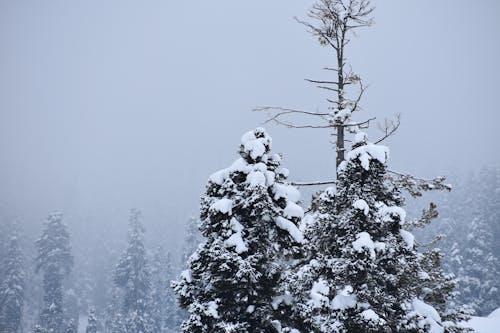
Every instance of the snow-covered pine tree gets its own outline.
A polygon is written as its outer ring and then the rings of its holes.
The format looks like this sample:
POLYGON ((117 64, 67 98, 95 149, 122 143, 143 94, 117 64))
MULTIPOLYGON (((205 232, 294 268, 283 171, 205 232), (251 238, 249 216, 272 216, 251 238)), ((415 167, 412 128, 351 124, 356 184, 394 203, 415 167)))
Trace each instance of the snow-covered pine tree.
MULTIPOLYGON (((79 306, 80 302, 74 290, 75 289, 67 289, 64 295, 63 300, 63 304, 65 315, 65 321, 68 323, 66 332, 71 333, 71 329, 73 329, 75 333, 78 329, 78 323, 80 311, 79 310, 79 306)), ((68 286, 65 287, 68 288, 68 286)))
POLYGON ((500 273, 500 262, 497 250, 498 242, 493 241, 498 237, 495 231, 498 227, 499 223, 500 206, 498 198, 499 188, 499 172, 497 168, 485 167, 478 173, 469 173, 466 177, 457 175, 451 180, 454 185, 454 190, 449 194, 438 197, 440 216, 437 223, 432 224, 419 233, 429 239, 429 235, 444 234, 446 238, 438 244, 445 255, 443 259, 443 266, 446 272, 454 273, 458 281, 458 293, 457 302, 471 307, 477 315, 487 315, 494 309, 500 306, 500 288, 498 280, 500 273))
POLYGON ((151 318, 150 313, 150 301, 151 283, 150 268, 147 262, 146 253, 143 241, 144 228, 140 221, 140 212, 135 209, 131 211, 130 222, 130 227, 128 237, 128 245, 126 250, 124 251, 114 272, 114 284, 123 290, 122 316, 125 332, 147 333, 152 332, 151 318))
POLYGON ((85 333, 97 333, 98 325, 98 324, 95 307, 94 308, 93 306, 89 308, 88 313, 87 324, 85 333))
MULTIPOLYGON (((113 333, 121 333, 125 332, 123 321, 122 311, 123 307, 122 305, 124 292, 112 282, 107 284, 111 285, 107 293, 108 302, 105 310, 103 323, 105 328, 105 331, 113 333)), ((113 272, 113 279, 114 281, 114 270, 113 272)))
POLYGON ((158 333, 166 333, 175 332, 179 326, 181 321, 177 318, 178 312, 178 308, 176 304, 175 296, 173 291, 170 287, 170 281, 174 278, 170 253, 166 251, 161 246, 156 249, 152 263, 151 268, 152 293, 151 298, 151 315, 154 327, 153 332, 158 333))
POLYGON ((386 164, 388 148, 368 142, 365 134, 360 132, 354 138, 352 150, 347 153, 345 161, 339 165, 337 188, 326 191, 316 199, 313 208, 317 210, 313 217, 307 220, 306 235, 308 242, 309 256, 289 280, 289 289, 295 298, 295 327, 304 332, 445 332, 461 332, 456 322, 446 321, 448 309, 446 295, 443 300, 432 299, 432 305, 422 300, 424 281, 432 273, 436 287, 450 282, 446 279, 440 279, 436 273, 441 268, 433 266, 432 272, 426 272, 412 234, 408 230, 413 225, 405 220, 404 201, 399 189, 387 176, 386 164), (439 304, 443 307, 433 307, 439 304))
POLYGON ((71 271, 73 264, 73 259, 71 252, 69 234, 67 227, 62 221, 62 213, 55 212, 49 215, 45 223, 42 235, 36 242, 36 246, 38 253, 36 260, 36 272, 43 272, 43 307, 40 313, 38 326, 50 333, 61 333, 65 331, 63 308, 63 282, 65 278, 71 271))
POLYGON ((243 135, 239 151, 240 157, 229 168, 221 170, 210 176, 205 192, 201 200, 201 231, 206 240, 189 259, 188 268, 181 276, 180 280, 172 284, 178 296, 181 306, 189 311, 189 317, 183 324, 181 328, 183 332, 199 333, 204 332, 279 332, 280 323, 273 307, 273 300, 277 294, 284 260, 299 251, 296 247, 303 241, 303 237, 297 226, 304 212, 297 204, 299 197, 298 190, 286 182, 288 170, 280 167, 280 155, 270 155, 271 139, 262 127, 243 135))
MULTIPOLYGON (((441 262, 443 257, 441 249, 431 247, 419 254, 420 264, 422 269, 419 273, 421 285, 419 298, 436 309, 441 316, 441 320, 445 323, 460 323, 465 322, 470 318, 471 310, 469 307, 460 306, 457 301, 458 292, 457 291, 457 281, 453 274, 448 274, 443 271, 441 262)), ((448 332, 462 332, 467 331, 457 325, 453 324, 448 327, 448 332)))
POLYGON ((492 252, 495 241, 493 233, 493 226, 488 224, 483 214, 480 214, 470 222, 467 234, 467 242, 465 248, 461 250, 462 256, 462 265, 458 272, 461 295, 462 302, 471 306, 475 314, 483 316, 488 314, 500 306, 500 265, 499 260, 496 254, 492 252))
MULTIPOLYGON (((199 217, 191 216, 188 220, 185 230, 185 234, 184 239, 180 261, 178 267, 176 267, 175 272, 176 278, 183 271, 187 268, 188 264, 189 257, 195 252, 198 247, 202 242, 202 236, 199 229, 200 222, 199 217)), ((177 307, 176 319, 179 321, 179 325, 175 326, 178 328, 181 322, 185 320, 188 316, 188 312, 184 309, 178 306, 177 307)))
POLYGON ((66 327, 65 333, 77 333, 78 328, 75 319, 72 318, 68 320, 66 327))
POLYGON ((20 332, 22 325, 23 309, 25 293, 25 275, 23 263, 23 256, 19 240, 17 229, 15 225, 6 249, 5 257, 3 258, 2 267, 4 274, 4 278, 0 286, 0 332, 15 333, 20 332))
POLYGON ((193 254, 199 245, 202 241, 202 237, 199 228, 199 218, 192 216, 188 220, 186 227, 184 241, 182 251, 181 266, 183 271, 186 266, 189 258, 193 254))

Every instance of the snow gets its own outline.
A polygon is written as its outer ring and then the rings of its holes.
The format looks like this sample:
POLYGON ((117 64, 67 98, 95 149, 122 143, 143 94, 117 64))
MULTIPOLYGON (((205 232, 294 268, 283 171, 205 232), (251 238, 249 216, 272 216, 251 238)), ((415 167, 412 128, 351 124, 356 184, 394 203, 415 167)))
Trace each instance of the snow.
POLYGON ((229 238, 224 241, 224 244, 228 247, 235 247, 235 251, 239 254, 240 254, 249 250, 248 249, 242 237, 241 233, 244 228, 235 218, 231 218, 231 227, 234 232, 229 238))
POLYGON ((297 227, 294 223, 280 216, 278 216, 275 220, 276 225, 281 229, 286 230, 290 235, 296 242, 301 243, 305 240, 302 233, 297 227))
POLYGON ((322 279, 317 280, 319 281, 314 282, 312 288, 310 292, 310 302, 313 306, 314 307, 320 307, 324 304, 328 304, 329 303, 329 299, 328 297, 330 289, 329 288, 326 281, 322 279))
POLYGON ((384 204, 380 204, 378 208, 377 214, 381 217, 383 222, 388 222, 392 221, 395 216, 399 219, 400 224, 404 224, 406 217, 406 211, 402 208, 398 206, 387 206, 384 204))
POLYGON ((357 234, 357 239, 352 244, 354 249, 358 252, 363 252, 365 248, 369 250, 370 256, 373 260, 375 257, 375 245, 370 235, 366 232, 362 232, 357 234))
POLYGON ((366 320, 370 321, 374 321, 377 322, 382 320, 372 309, 368 309, 361 312, 361 316, 366 320))
POLYGON ((498 333, 500 326, 500 308, 494 310, 491 314, 486 317, 472 317, 470 321, 465 325, 472 328, 478 333, 498 333))
POLYGON ((377 145, 371 143, 367 143, 367 144, 353 149, 347 153, 346 160, 348 161, 358 159, 365 170, 369 170, 369 164, 372 159, 376 159, 381 163, 386 163, 387 158, 389 154, 389 150, 387 146, 377 145))
POLYGON ((217 312, 218 307, 217 303, 215 301, 211 301, 207 303, 207 309, 204 311, 206 315, 212 316, 214 318, 219 318, 218 310, 217 312))
POLYGON ((283 295, 275 296, 273 299, 271 304, 274 310, 277 310, 279 306, 281 303, 285 303, 286 305, 290 305, 292 301, 292 297, 288 292, 283 295))
POLYGON ((266 176, 260 171, 252 171, 247 175, 246 182, 252 187, 260 186, 265 187, 266 185, 266 176))
POLYGON ((250 155, 251 158, 255 160, 262 157, 271 146, 271 138, 267 134, 263 128, 258 128, 248 132, 243 135, 241 139, 242 145, 245 152, 250 155))
POLYGON ((304 212, 302 208, 298 205, 290 201, 288 201, 286 206, 284 210, 284 215, 289 218, 295 218, 293 217, 303 218, 304 216, 304 212))
POLYGON ((224 214, 231 214, 232 210, 233 201, 229 199, 225 198, 216 201, 210 206, 210 210, 215 211, 217 211, 224 214))
POLYGON ((416 298, 412 302, 412 307, 415 313, 420 316, 424 318, 419 321, 419 325, 422 329, 427 325, 429 325, 429 333, 444 333, 444 329, 441 323, 441 319, 438 313, 435 308, 428 304, 416 298))
POLYGON ((413 249, 414 245, 415 239, 414 235, 410 232, 402 229, 400 231, 400 236, 402 237, 406 244, 408 249, 413 249))
POLYGON ((276 176, 274 172, 270 171, 266 171, 265 173, 266 181, 269 186, 272 186, 275 182, 275 180, 276 176))
POLYGON ((181 278, 182 278, 186 280, 186 282, 191 283, 192 281, 192 277, 191 270, 189 269, 187 269, 181 272, 181 278))
POLYGON ((369 207, 366 201, 362 199, 358 199, 360 200, 355 201, 353 205, 353 207, 359 210, 362 210, 365 216, 368 215, 369 211, 369 207))
POLYGON ((353 144, 364 143, 366 143, 368 139, 367 134, 361 131, 357 133, 356 134, 354 137, 353 144))
POLYGON ((355 307, 357 302, 356 297, 353 293, 352 295, 353 290, 352 286, 348 285, 337 293, 337 294, 334 298, 331 303, 331 308, 335 310, 344 310, 348 308, 352 308, 355 307))
POLYGON ((277 183, 273 185, 274 199, 277 200, 281 198, 283 198, 290 201, 297 202, 300 200, 300 193, 296 187, 289 185, 277 183))

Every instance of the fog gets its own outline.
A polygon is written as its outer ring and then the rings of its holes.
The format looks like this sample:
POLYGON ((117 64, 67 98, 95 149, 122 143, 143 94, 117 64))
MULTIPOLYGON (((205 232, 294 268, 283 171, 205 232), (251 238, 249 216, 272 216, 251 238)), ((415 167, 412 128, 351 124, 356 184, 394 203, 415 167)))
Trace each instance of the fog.
MULTIPOLYGON (((266 114, 251 112, 256 106, 275 105, 313 110, 325 109, 327 94, 304 81, 304 78, 329 79, 323 67, 333 64, 334 54, 318 44, 293 17, 303 17, 313 1, 260 0, 248 1, 53 1, 1 1, 0 7, 0 207, 3 215, 17 217, 29 233, 38 234, 45 216, 52 210, 62 210, 75 239, 125 234, 129 209, 135 207, 143 209, 148 238, 178 245, 188 216, 197 214, 199 197, 210 174, 235 160, 240 137, 244 132, 262 124, 266 119, 266 114)), ((428 177, 500 163, 498 117, 500 5, 497 1, 376 1, 375 25, 362 31, 349 47, 347 57, 353 68, 370 85, 362 102, 364 111, 355 116, 360 120, 375 116, 379 121, 401 111, 402 123, 399 133, 385 143, 391 148, 391 168, 428 177)), ((285 166, 291 170, 291 179, 299 181, 328 180, 334 177, 334 156, 328 130, 292 130, 266 125, 274 141, 274 151, 283 153, 285 166)), ((374 126, 369 135, 379 136, 374 126)))

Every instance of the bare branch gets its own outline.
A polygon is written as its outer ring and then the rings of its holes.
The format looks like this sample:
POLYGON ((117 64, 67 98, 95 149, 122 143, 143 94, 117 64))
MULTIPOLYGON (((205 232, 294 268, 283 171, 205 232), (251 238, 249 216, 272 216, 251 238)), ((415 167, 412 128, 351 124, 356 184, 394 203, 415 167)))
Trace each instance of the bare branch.
POLYGON ((294 123, 283 121, 276 117, 267 120, 263 123, 266 124, 272 122, 273 122, 278 125, 284 126, 288 128, 301 129, 322 129, 331 128, 334 126, 332 125, 295 125, 294 123))
POLYGON ((375 144, 379 144, 380 143, 389 137, 395 134, 395 133, 399 128, 401 123, 400 118, 401 120, 401 115, 399 112, 396 116, 395 120, 391 120, 385 119, 385 121, 383 126, 379 124, 379 128, 384 132, 384 134, 381 138, 376 141, 375 140, 375 144))
POLYGON ((312 112, 294 109, 278 107, 271 107, 268 106, 264 107, 258 107, 253 109, 252 111, 256 112, 265 111, 270 111, 272 112, 277 111, 281 111, 277 114, 282 114, 280 115, 295 113, 308 115, 317 116, 328 116, 331 114, 327 113, 322 113, 312 112))
POLYGON ((289 184, 296 186, 316 186, 327 185, 336 184, 336 181, 320 181, 316 182, 292 182, 289 184))
POLYGON ((312 83, 323 84, 330 84, 339 85, 339 83, 334 81, 322 81, 309 79, 305 79, 305 81, 312 83))
POLYGON ((376 119, 377 118, 373 117, 365 121, 356 123, 341 124, 337 124, 334 126, 351 127, 358 126, 369 125, 370 121, 372 121, 376 119))

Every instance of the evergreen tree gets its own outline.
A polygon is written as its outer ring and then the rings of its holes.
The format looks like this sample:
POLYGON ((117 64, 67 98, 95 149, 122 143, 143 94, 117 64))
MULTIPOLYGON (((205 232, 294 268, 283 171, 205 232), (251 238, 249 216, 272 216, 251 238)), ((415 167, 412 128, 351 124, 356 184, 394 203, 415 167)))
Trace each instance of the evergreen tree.
POLYGON ((166 252, 162 247, 158 247, 155 252, 152 265, 151 266, 152 290, 151 315, 154 327, 153 331, 159 333, 164 333, 175 332, 180 324, 177 314, 178 314, 175 297, 173 291, 170 287, 170 281, 174 278, 170 253, 166 252))
MULTIPOLYGON (((434 307, 442 317, 441 318, 444 323, 458 323, 465 322, 470 318, 471 310, 469 307, 460 306, 457 301, 458 292, 456 288, 457 286, 457 281, 452 274, 447 274, 443 271, 441 263, 443 255, 439 249, 431 247, 419 255, 420 263, 422 269, 419 274, 421 284, 420 288, 421 292, 420 297, 424 302, 434 307)), ((463 329, 456 325, 451 325, 447 328, 449 332, 463 332, 463 329)))
POLYGON ((469 304, 477 315, 484 316, 499 307, 500 303, 500 265, 498 257, 492 252, 495 241, 492 226, 488 224, 485 220, 479 216, 470 223, 466 246, 462 251, 462 264, 458 270, 458 275, 461 294, 461 301, 465 304, 469 304))
POLYGON ((181 264, 182 270, 187 267, 186 266, 190 256, 195 252, 198 246, 202 241, 202 237, 199 230, 199 219, 195 217, 190 217, 187 224, 185 233, 185 237, 182 252, 181 264))
MULTIPOLYGON (((122 308, 123 298, 124 292, 119 288, 112 282, 107 295, 108 303, 105 310, 104 325, 108 332, 117 333, 121 333, 125 332, 124 327, 122 313, 122 308)), ((113 276, 114 278, 114 271, 113 276)))
POLYGON ((62 223, 62 214, 58 213, 51 213, 45 223, 44 228, 41 238, 36 241, 36 246, 38 253, 36 260, 36 272, 43 272, 43 307, 40 313, 39 322, 39 326, 51 333, 61 333, 65 331, 63 308, 63 282, 65 277, 68 276, 73 265, 73 260, 71 253, 69 235, 66 225, 62 223))
POLYGON ((76 319, 70 318, 72 319, 69 319, 65 332, 68 333, 77 333, 77 328, 78 330, 77 324, 75 320, 76 319))
POLYGON ((87 322, 86 333, 97 333, 98 323, 96 315, 96 312, 94 307, 90 307, 89 309, 87 322))
POLYGON ((319 196, 314 204, 314 219, 307 224, 305 236, 309 239, 308 250, 309 256, 290 278, 290 291, 295 297, 294 327, 307 332, 461 332, 460 327, 454 322, 445 322, 448 317, 448 295, 444 294, 441 300, 431 296, 425 302, 423 286, 428 276, 432 273, 434 286, 440 290, 446 289, 450 281, 441 277, 440 266, 432 266, 432 272, 425 272, 423 263, 427 263, 417 251, 417 245, 412 234, 408 230, 413 224, 405 220, 404 201, 398 186, 387 177, 386 162, 388 151, 386 147, 369 143, 364 133, 359 132, 354 139, 352 150, 346 154, 346 160, 339 166, 337 186, 336 190, 331 189, 319 196))
POLYGON ((143 242, 143 237, 144 229, 140 221, 140 212, 137 210, 132 210, 130 220, 130 226, 128 238, 128 246, 122 255, 114 272, 114 282, 117 287, 121 288, 123 292, 122 314, 125 332, 130 332, 145 333, 152 332, 150 312, 150 293, 151 289, 150 272, 150 268, 147 262, 146 253, 143 242))
POLYGON ((215 173, 209 179, 206 190, 201 200, 201 232, 206 240, 189 259, 188 268, 181 276, 180 280, 172 284, 178 296, 181 306, 189 311, 189 318, 182 323, 181 331, 187 332, 276 332, 280 329, 279 315, 273 308, 273 299, 278 296, 279 283, 285 260, 299 252, 297 245, 303 241, 301 233, 297 227, 297 222, 303 217, 303 211, 297 204, 299 193, 296 189, 285 182, 289 171, 280 167, 280 155, 270 155, 271 139, 263 129, 259 128, 244 134, 240 148, 240 157, 228 168, 215 173))
POLYGON ((18 237, 16 226, 8 244, 5 256, 3 260, 2 266, 4 274, 4 278, 0 286, 0 332, 11 333, 16 333, 20 331, 22 325, 23 309, 25 294, 25 275, 23 265, 23 256, 18 237))
POLYGON ((456 302, 471 307, 475 315, 487 315, 500 305, 500 288, 498 280, 500 273, 500 262, 496 248, 498 246, 496 230, 499 224, 500 205, 497 200, 500 184, 498 180, 500 173, 497 168, 484 168, 478 173, 469 173, 466 177, 457 175, 451 179, 455 189, 449 194, 434 198, 439 201, 440 213, 437 223, 433 223, 418 234, 430 241, 431 235, 442 234, 446 237, 438 244, 445 255, 443 259, 444 270, 455 275, 458 281, 457 295, 456 302))
POLYGON ((79 300, 74 290, 73 289, 69 289, 65 292, 63 301, 64 307, 65 317, 66 322, 68 322, 67 328, 67 332, 70 333, 70 329, 73 328, 75 332, 78 330, 78 323, 80 311, 79 310, 79 300))

